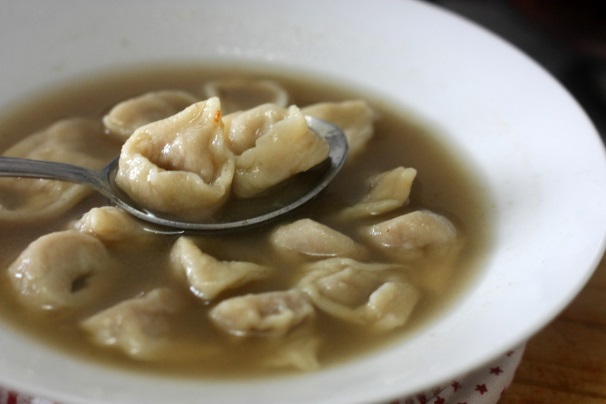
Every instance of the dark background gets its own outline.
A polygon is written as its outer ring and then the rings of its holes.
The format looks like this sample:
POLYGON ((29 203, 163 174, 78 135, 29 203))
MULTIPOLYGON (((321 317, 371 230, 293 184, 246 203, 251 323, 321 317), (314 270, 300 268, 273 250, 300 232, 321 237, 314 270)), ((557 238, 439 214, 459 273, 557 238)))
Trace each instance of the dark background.
POLYGON ((603 139, 606 139, 606 0, 424 0, 452 11, 492 31, 517 47, 540 64, 568 89, 575 99, 580 103, 596 126, 603 139))

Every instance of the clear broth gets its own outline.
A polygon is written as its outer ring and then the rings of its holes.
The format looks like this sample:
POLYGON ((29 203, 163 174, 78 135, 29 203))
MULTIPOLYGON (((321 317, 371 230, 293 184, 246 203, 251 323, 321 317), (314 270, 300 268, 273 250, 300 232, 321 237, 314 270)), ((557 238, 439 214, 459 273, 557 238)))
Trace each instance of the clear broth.
MULTIPOLYGON (((102 117, 115 103, 148 91, 172 88, 199 94, 203 81, 224 77, 268 78, 278 81, 289 91, 292 103, 303 106, 317 102, 365 98, 380 115, 375 127, 375 135, 367 150, 355 164, 348 165, 320 199, 298 212, 298 216, 321 215, 335 207, 354 201, 362 194, 364 181, 369 175, 399 166, 414 167, 418 172, 411 196, 411 203, 404 210, 428 209, 446 215, 466 238, 466 245, 453 271, 423 275, 423 282, 435 281, 438 292, 426 291, 408 323, 401 329, 379 337, 361 326, 344 323, 320 314, 314 328, 326 341, 320 348, 319 357, 323 367, 331 366, 373 351, 390 343, 399 342, 447 309, 466 290, 481 267, 482 259, 490 244, 490 225, 487 213, 488 202, 478 177, 464 160, 415 119, 387 102, 365 92, 336 84, 324 78, 310 77, 273 71, 245 71, 224 66, 185 66, 181 65, 113 72, 97 76, 92 80, 81 80, 38 95, 15 107, 0 120, 0 150, 62 118, 74 116, 102 117)), ((81 312, 33 313, 18 304, 8 281, 0 279, 0 318, 38 340, 85 359, 123 368, 183 377, 250 377, 291 374, 285 370, 259 371, 258 363, 262 357, 276 348, 273 342, 258 340, 228 345, 230 349, 208 361, 164 363, 138 362, 112 350, 93 346, 77 324, 82 317, 150 288, 155 284, 174 284, 175 280, 167 274, 169 245, 174 239, 167 238, 165 249, 144 252, 133 257, 120 249, 114 253, 124 255, 125 269, 116 281, 117 287, 86 314, 81 312)), ((0 227, 0 271, 4 271, 27 245, 41 235, 61 229, 92 207, 106 202, 97 195, 88 198, 67 214, 56 220, 17 226, 4 223, 0 227)), ((238 259, 270 263, 278 258, 267 251, 259 229, 249 233, 201 240, 220 259, 238 259)), ((207 308, 189 293, 191 308, 181 319, 190 334, 200 335, 220 346, 227 336, 213 329, 205 315, 207 308)), ((268 281, 256 282, 246 287, 246 293, 280 289, 291 282, 286 272, 268 281)), ((355 236, 355 228, 340 224, 336 229, 355 236)), ((120 146, 107 139, 107 147, 118 155, 120 146)), ((225 295, 244 293, 238 290, 225 295)))

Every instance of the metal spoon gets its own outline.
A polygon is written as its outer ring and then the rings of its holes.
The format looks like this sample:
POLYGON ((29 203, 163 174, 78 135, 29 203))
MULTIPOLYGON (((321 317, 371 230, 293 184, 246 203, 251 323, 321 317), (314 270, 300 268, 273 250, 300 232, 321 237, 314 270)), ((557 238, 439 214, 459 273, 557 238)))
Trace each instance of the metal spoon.
POLYGON ((330 150, 328 159, 330 164, 323 174, 318 183, 301 197, 275 210, 246 219, 224 222, 200 223, 182 221, 160 216, 139 206, 133 201, 114 183, 115 173, 118 167, 118 156, 101 170, 97 171, 69 164, 27 159, 7 157, 0 157, 0 177, 21 177, 58 180, 88 185, 109 199, 113 204, 140 219, 164 228, 147 229, 159 233, 174 234, 186 232, 196 232, 217 233, 242 230, 270 222, 300 207, 314 198, 332 181, 343 165, 348 151, 348 144, 345 136, 339 128, 327 122, 312 117, 306 116, 308 127, 325 139, 329 146, 330 150))

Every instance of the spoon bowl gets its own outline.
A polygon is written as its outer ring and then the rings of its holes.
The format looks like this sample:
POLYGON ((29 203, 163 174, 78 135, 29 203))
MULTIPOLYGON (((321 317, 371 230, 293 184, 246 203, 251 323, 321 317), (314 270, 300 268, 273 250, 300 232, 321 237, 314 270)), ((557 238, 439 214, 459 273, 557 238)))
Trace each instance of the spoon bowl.
POLYGON ((137 218, 157 226, 146 229, 155 233, 170 234, 176 234, 188 232, 205 233, 219 233, 245 230, 271 222, 297 209, 313 199, 330 184, 344 164, 348 150, 347 140, 341 129, 334 125, 316 118, 306 116, 307 125, 327 142, 329 146, 328 166, 324 171, 316 184, 301 196, 271 211, 241 219, 217 222, 189 222, 163 216, 148 210, 136 203, 113 182, 118 168, 119 156, 114 159, 102 169, 97 171, 69 164, 20 158, 6 157, 0 157, 0 177, 17 177, 59 180, 88 185, 109 199, 111 203, 137 218))

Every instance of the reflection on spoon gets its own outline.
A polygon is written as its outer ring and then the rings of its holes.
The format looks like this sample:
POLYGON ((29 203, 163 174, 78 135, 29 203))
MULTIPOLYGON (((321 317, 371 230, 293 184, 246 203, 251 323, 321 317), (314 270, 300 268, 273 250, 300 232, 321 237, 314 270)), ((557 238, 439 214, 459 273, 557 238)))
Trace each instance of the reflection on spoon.
POLYGON ((97 171, 69 164, 27 159, 7 157, 0 157, 0 177, 20 177, 59 180, 88 185, 109 199, 115 205, 132 215, 147 222, 164 227, 169 229, 149 229, 159 233, 198 232, 217 233, 242 230, 258 226, 274 220, 300 207, 314 198, 332 181, 343 165, 347 156, 348 148, 346 137, 338 127, 318 119, 306 116, 306 120, 309 127, 326 141, 330 148, 329 157, 325 163, 328 167, 323 170, 316 183, 302 195, 281 206, 277 206, 273 210, 249 217, 223 221, 198 223, 182 221, 177 219, 160 216, 139 206, 128 197, 114 182, 115 172, 118 166, 118 157, 101 170, 97 171))

